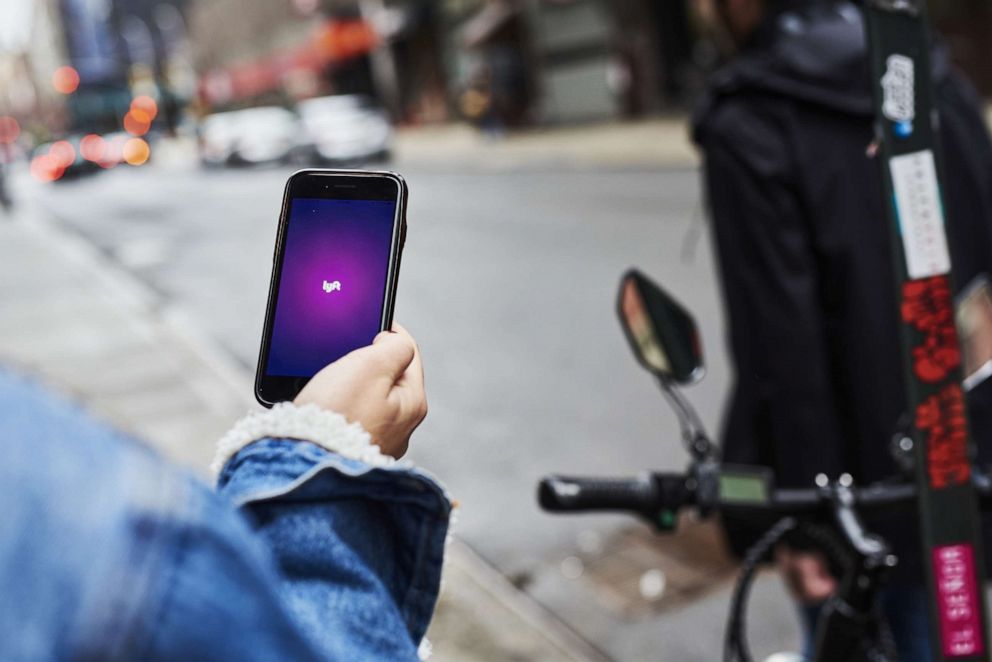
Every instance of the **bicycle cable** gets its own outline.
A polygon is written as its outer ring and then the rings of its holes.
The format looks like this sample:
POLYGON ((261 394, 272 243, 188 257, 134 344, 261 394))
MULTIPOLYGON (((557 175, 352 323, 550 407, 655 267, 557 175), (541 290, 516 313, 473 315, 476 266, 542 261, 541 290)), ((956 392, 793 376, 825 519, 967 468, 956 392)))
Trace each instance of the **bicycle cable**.
POLYGON ((752 582, 761 561, 780 539, 799 525, 794 517, 784 517, 767 531, 762 536, 747 552, 741 564, 741 572, 732 597, 724 646, 724 662, 754 662, 747 643, 746 624, 746 606, 752 582))

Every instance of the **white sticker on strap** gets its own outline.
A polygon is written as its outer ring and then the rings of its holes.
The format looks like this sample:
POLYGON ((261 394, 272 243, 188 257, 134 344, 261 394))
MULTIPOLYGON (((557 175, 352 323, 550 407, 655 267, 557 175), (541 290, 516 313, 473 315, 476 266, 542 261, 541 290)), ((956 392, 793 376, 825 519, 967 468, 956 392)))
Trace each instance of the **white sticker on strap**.
POLYGON ((894 157, 889 161, 899 222, 909 277, 914 280, 947 273, 951 269, 934 157, 930 149, 894 157))

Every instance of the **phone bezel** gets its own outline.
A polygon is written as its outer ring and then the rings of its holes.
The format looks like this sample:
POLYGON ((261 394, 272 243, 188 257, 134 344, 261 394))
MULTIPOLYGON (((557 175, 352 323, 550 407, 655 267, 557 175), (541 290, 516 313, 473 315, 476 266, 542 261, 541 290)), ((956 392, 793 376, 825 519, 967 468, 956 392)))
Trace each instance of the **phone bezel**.
POLYGON ((406 211, 407 187, 404 179, 399 174, 389 171, 329 169, 304 169, 291 174, 286 184, 280 214, 273 259, 273 265, 263 331, 256 370, 255 387, 255 399, 264 406, 271 407, 276 403, 293 399, 312 377, 273 376, 266 374, 279 284, 284 260, 285 242, 292 200, 298 198, 396 200, 396 210, 394 215, 385 291, 379 331, 391 328, 399 269, 406 229, 406 211), (389 186, 395 188, 395 196, 381 197, 389 186))

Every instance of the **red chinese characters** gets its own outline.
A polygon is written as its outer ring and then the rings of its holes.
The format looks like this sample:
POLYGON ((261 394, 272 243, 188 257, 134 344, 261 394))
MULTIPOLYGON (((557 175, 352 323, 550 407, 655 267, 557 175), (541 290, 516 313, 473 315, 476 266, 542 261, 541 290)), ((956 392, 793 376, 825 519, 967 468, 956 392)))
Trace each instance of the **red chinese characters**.
POLYGON ((912 350, 913 372, 917 379, 926 384, 943 384, 938 392, 928 397, 917 406, 915 425, 925 436, 929 483, 934 490, 965 483, 970 479, 970 465, 968 459, 968 430, 963 389, 955 378, 962 359, 955 324, 952 294, 947 276, 937 276, 908 282, 904 285, 901 312, 903 321, 920 332, 922 339, 912 350))
POLYGON ((955 383, 944 387, 938 394, 930 396, 917 407, 915 425, 927 435, 927 460, 929 480, 932 488, 939 489, 968 482, 970 475, 970 467, 967 451, 967 424, 963 389, 955 383))
POLYGON ((950 286, 946 276, 937 276, 909 282, 904 285, 901 312, 903 321, 920 331, 924 336, 923 343, 913 348, 914 373, 918 379, 926 383, 939 383, 959 367, 962 358, 954 322, 954 311, 950 286))

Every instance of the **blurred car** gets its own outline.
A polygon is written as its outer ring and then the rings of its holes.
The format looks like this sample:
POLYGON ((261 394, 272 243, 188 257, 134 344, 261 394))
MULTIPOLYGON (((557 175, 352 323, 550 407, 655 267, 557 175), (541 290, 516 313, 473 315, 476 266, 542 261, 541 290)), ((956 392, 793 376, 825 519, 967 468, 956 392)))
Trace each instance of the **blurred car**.
POLYGON ((49 181, 80 176, 100 170, 99 165, 85 158, 81 146, 84 136, 80 134, 67 136, 59 140, 40 144, 31 151, 31 161, 36 170, 43 170, 52 176, 42 178, 49 181))
POLYGON ((201 124, 199 139, 199 153, 202 164, 209 166, 230 165, 247 165, 286 162, 290 160, 299 146, 300 124, 295 114, 287 109, 276 106, 265 106, 209 115, 201 124))
POLYGON ((299 103, 297 109, 309 148, 307 152, 311 160, 318 162, 330 162, 339 163, 374 160, 385 160, 389 158, 392 140, 392 128, 386 113, 374 104, 370 98, 362 95, 337 95, 310 99, 299 103))

